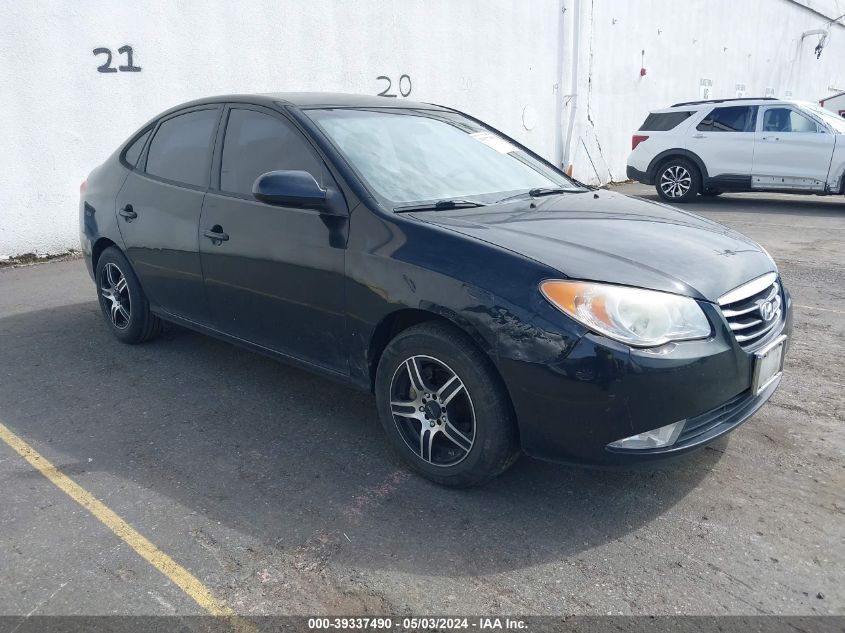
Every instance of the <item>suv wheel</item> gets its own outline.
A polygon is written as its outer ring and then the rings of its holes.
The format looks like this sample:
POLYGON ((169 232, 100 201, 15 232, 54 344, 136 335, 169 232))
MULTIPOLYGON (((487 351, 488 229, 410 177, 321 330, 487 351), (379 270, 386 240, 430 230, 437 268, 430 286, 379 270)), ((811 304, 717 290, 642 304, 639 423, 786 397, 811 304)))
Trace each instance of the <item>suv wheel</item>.
POLYGON ((514 463, 519 454, 515 420, 505 389, 487 357, 461 332, 443 323, 424 323, 405 330, 392 340, 382 355, 377 371, 375 389, 379 416, 392 449, 412 469, 438 484, 455 487, 467 487, 480 484, 501 473, 514 463))
POLYGON ((667 161, 659 168, 656 177, 656 189, 659 196, 664 200, 675 203, 688 202, 698 194, 701 188, 701 179, 698 170, 691 161, 681 158, 675 158, 667 161))

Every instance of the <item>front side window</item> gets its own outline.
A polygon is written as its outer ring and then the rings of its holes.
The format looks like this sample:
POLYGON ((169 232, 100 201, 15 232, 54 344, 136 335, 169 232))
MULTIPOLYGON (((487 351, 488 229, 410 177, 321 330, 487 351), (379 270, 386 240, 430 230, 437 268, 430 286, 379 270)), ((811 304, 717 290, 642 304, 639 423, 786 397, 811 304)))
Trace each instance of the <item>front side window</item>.
POLYGON ((226 192, 251 195, 254 182, 261 175, 269 171, 284 170, 299 170, 308 172, 322 185, 324 181, 322 161, 318 158, 301 134, 290 124, 270 115, 251 110, 231 109, 228 120, 221 159, 220 189, 226 192))
POLYGON ((217 121, 218 111, 217 108, 190 112, 166 120, 161 124, 152 141, 147 155, 146 170, 148 174, 195 186, 205 186, 207 178, 209 150, 212 134, 217 121))
POLYGON ((763 132, 774 132, 789 133, 793 132, 806 133, 814 133, 818 132, 816 123, 807 117, 792 109, 788 108, 770 108, 765 111, 763 119, 763 132))
POLYGON ((338 109, 306 109, 306 114, 314 120, 373 192, 390 203, 398 204, 419 203, 447 199, 469 199, 482 203, 491 203, 513 194, 536 188, 561 188, 579 190, 577 186, 562 174, 532 157, 506 139, 457 113, 409 109, 338 109))
POLYGON ((700 131, 717 132, 746 132, 753 131, 755 118, 756 108, 751 106, 732 106, 728 107, 721 107, 713 109, 698 125, 696 129, 700 131))

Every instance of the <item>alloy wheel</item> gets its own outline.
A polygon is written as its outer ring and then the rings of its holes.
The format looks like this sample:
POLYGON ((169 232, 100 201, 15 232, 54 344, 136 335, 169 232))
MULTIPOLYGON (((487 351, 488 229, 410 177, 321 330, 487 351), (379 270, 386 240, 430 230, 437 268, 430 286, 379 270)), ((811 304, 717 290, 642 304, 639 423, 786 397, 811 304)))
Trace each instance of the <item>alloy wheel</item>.
POLYGON ((660 185, 661 189, 666 196, 672 198, 681 198, 689 192, 692 184, 692 177, 689 171, 685 167, 678 165, 673 165, 662 171, 660 185))
POLYGON ((103 268, 100 274, 100 293, 106 301, 106 307, 109 311, 112 324, 118 329, 125 329, 129 325, 131 310, 130 298, 126 278, 118 266, 113 263, 109 262, 103 268))
POLYGON ((476 434, 476 419, 471 397, 465 385, 454 371, 441 361, 430 356, 418 355, 407 359, 399 365, 392 378, 390 392, 390 406, 395 425, 400 435, 411 450, 424 461, 435 466, 447 467, 456 465, 465 459, 474 445, 476 434))

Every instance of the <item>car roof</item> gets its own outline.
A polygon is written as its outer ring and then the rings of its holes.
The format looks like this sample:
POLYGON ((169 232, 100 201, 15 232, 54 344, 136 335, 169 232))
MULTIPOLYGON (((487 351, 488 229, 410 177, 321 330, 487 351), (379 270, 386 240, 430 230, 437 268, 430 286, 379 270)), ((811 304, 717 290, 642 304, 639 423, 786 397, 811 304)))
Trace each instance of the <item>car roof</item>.
POLYGON ((346 93, 308 92, 276 92, 274 93, 238 94, 210 96, 181 104, 171 109, 173 111, 188 107, 224 102, 253 104, 274 107, 280 104, 300 108, 323 107, 350 108, 407 108, 437 110, 446 110, 447 108, 435 105, 403 99, 369 95, 346 93))
POLYGON ((677 103, 665 108, 656 109, 649 112, 652 114, 671 113, 679 110, 686 111, 698 111, 715 107, 728 107, 734 105, 747 105, 751 106, 758 105, 769 105, 788 104, 800 106, 813 105, 812 102, 790 99, 782 99, 771 97, 759 97, 755 98, 732 98, 695 101, 677 103))
POLYGON ((735 98, 715 99, 695 101, 683 102, 673 104, 670 108, 701 106, 724 105, 731 105, 735 104, 746 105, 762 105, 771 104, 774 102, 787 102, 784 100, 771 97, 744 97, 742 98, 735 98))

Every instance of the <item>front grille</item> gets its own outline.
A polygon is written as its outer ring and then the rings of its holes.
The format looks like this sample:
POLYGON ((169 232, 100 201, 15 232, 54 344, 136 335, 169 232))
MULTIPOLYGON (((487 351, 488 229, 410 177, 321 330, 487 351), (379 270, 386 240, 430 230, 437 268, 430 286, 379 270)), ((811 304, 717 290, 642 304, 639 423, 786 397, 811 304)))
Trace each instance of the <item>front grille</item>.
POLYGON ((745 349, 751 348, 764 341, 784 318, 783 297, 777 273, 768 273, 737 288, 722 296, 718 302, 724 316, 738 343, 745 349))

